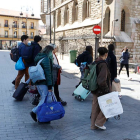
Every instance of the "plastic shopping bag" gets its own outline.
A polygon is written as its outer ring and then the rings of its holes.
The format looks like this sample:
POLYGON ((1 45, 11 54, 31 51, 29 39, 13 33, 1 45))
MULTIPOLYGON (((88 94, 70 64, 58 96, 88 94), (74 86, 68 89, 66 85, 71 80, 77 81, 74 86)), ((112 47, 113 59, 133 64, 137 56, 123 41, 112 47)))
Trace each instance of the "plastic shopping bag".
POLYGON ((24 70, 25 68, 25 66, 22 60, 22 57, 20 57, 15 65, 15 69, 18 70, 24 70))
POLYGON ((110 118, 121 114, 123 113, 123 109, 119 98, 118 96, 118 92, 111 92, 111 93, 98 97, 98 101, 100 108, 102 112, 106 118, 110 118))

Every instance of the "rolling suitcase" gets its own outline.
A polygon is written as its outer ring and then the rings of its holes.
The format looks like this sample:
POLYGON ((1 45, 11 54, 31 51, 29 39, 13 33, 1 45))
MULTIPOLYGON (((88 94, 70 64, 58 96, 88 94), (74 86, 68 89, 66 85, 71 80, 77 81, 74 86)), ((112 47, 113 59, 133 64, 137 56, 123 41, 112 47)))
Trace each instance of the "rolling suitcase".
POLYGON ((24 96, 26 93, 28 89, 28 84, 26 83, 20 83, 20 84, 16 90, 15 91, 13 95, 14 98, 19 101, 22 101, 24 96))
POLYGON ((83 89, 82 82, 75 90, 73 94, 74 97, 75 95, 75 98, 81 101, 84 101, 90 93, 90 91, 89 91, 84 88, 83 89))

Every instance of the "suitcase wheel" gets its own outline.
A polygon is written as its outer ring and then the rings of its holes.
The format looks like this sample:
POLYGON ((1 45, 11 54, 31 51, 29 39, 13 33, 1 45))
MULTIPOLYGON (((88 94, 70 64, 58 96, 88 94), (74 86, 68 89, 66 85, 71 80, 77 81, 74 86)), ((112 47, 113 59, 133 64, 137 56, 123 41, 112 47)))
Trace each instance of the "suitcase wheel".
POLYGON ((71 95, 74 96, 74 93, 71 95))
POLYGON ((82 102, 85 100, 83 99, 79 100, 82 102))

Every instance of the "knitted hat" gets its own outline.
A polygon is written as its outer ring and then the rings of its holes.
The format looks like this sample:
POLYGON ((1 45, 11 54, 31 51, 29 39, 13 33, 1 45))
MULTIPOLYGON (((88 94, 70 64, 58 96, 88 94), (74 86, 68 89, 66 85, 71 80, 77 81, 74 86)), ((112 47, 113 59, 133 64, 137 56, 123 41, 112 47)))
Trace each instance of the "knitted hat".
POLYGON ((54 50, 56 47, 56 45, 54 44, 49 44, 49 46, 51 46, 54 50))

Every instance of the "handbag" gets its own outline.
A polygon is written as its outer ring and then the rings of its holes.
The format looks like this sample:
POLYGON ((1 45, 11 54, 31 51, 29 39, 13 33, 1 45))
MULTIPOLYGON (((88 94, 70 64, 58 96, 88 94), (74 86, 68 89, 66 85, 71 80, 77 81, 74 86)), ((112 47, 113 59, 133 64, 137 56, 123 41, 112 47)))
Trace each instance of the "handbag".
POLYGON ((21 56, 16 63, 15 65, 15 69, 18 70, 24 70, 25 68, 25 66, 23 62, 22 57, 21 56))
POLYGON ((111 92, 111 93, 98 97, 98 102, 101 110, 105 117, 108 118, 114 117, 119 115, 123 113, 123 109, 119 98, 118 96, 118 92, 111 92))
POLYGON ((45 76, 44 71, 40 64, 43 60, 45 58, 42 59, 38 62, 36 66, 29 67, 29 71, 28 69, 30 78, 31 79, 33 83, 34 83, 39 80, 45 80, 46 79, 45 76))
POLYGON ((112 91, 121 92, 121 86, 120 82, 118 83, 117 84, 114 80, 112 83, 112 91))
POLYGON ((65 111, 61 103, 62 102, 57 102, 55 97, 54 96, 53 92, 52 95, 53 102, 49 103, 46 102, 47 100, 48 94, 45 100, 45 103, 44 103, 40 106, 38 107, 37 111, 36 115, 37 113, 37 118, 38 122, 47 122, 60 119, 63 117, 64 117, 65 111))

